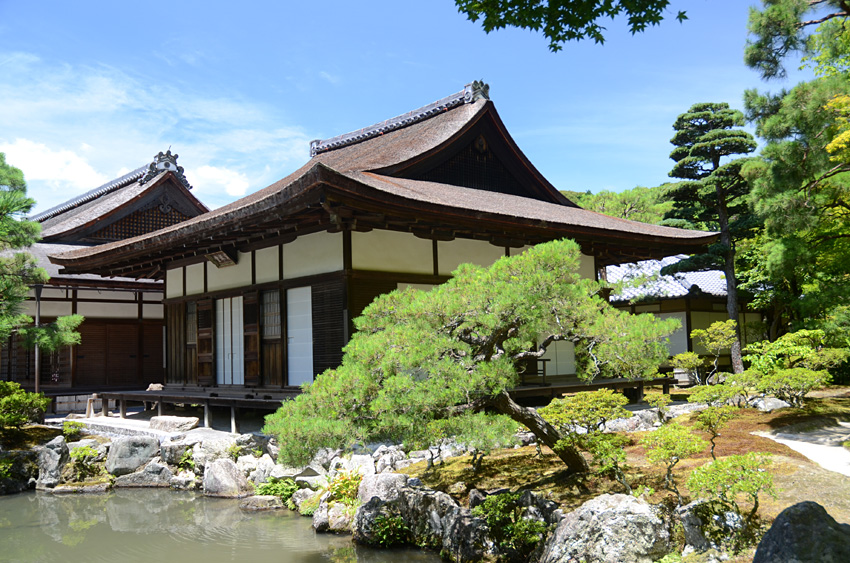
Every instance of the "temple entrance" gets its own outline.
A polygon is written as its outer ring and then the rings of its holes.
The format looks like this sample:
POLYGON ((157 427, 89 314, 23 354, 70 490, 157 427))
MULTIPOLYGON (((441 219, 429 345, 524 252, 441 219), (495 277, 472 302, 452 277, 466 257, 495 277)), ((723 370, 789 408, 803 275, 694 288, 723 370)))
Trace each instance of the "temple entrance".
POLYGON ((288 385, 292 386, 313 382, 313 341, 312 318, 312 290, 310 286, 288 289, 286 293, 287 329, 287 353, 288 385))
POLYGON ((218 385, 244 385, 243 319, 243 296, 230 298, 216 299, 216 380, 218 385))

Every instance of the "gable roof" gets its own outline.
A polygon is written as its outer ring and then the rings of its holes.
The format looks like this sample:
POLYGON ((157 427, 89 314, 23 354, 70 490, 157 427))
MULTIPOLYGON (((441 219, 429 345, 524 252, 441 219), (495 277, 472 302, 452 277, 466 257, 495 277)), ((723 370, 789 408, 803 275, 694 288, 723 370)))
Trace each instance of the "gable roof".
POLYGON ((160 152, 153 161, 99 187, 35 215, 29 218, 41 223, 42 240, 46 242, 93 242, 85 238, 96 230, 100 230, 128 215, 141 206, 160 200, 168 207, 177 209, 184 218, 193 217, 209 209, 190 193, 191 186, 186 179, 182 168, 176 164, 178 156, 169 150, 164 153, 160 152))
POLYGON ((576 238, 586 253, 596 254, 599 265, 693 251, 716 239, 716 234, 655 226, 609 217, 579 208, 561 194, 532 165, 511 138, 487 96, 487 85, 473 83, 458 93, 420 109, 352 133, 311 144, 314 155, 304 166, 274 184, 211 212, 140 237, 50 257, 70 272, 90 271, 106 275, 161 277, 168 263, 185 260, 202 260, 204 255, 224 248, 244 250, 292 240, 304 233, 323 231, 389 229, 408 232, 430 239, 477 238, 502 246, 521 246, 564 237, 576 238))
POLYGON ((637 286, 625 287, 620 293, 612 293, 610 300, 614 302, 625 302, 633 300, 666 299, 705 295, 725 298, 727 294, 725 274, 718 270, 678 273, 674 275, 660 275, 661 268, 674 264, 687 257, 686 255, 678 255, 664 258, 660 260, 649 260, 636 263, 606 267, 607 278, 609 282, 614 283, 635 279, 648 278, 645 282, 637 286))

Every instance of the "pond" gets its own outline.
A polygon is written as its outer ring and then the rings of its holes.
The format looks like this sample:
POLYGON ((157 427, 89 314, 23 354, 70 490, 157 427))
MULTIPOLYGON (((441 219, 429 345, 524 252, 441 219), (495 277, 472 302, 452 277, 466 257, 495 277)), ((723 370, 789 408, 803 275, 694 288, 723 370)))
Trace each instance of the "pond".
POLYGON ((7 562, 136 562, 195 561, 210 563, 238 561, 288 563, 372 563, 395 562, 435 563, 441 561, 436 554, 413 549, 393 550, 378 550, 355 545, 349 537, 315 533, 311 527, 311 520, 288 510, 261 512, 243 512, 235 500, 210 498, 190 493, 158 489, 124 489, 102 494, 72 495, 55 495, 33 492, 0 497, 0 560, 7 562))

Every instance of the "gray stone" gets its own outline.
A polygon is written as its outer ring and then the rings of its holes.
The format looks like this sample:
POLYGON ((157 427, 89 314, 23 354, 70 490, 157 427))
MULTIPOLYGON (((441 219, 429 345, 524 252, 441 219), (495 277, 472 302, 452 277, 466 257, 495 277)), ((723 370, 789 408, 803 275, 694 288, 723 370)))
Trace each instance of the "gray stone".
POLYGON ((317 508, 314 512, 312 518, 312 526, 316 532, 322 533, 328 531, 329 527, 329 515, 328 517, 329 506, 327 500, 329 493, 324 493, 317 508))
POLYGON ((260 458, 258 459, 256 468, 248 476, 253 483, 258 484, 268 481, 277 466, 269 454, 265 454, 260 458))
POLYGON ((184 442, 168 442, 161 445, 160 455, 163 461, 168 464, 176 467, 180 462, 185 452, 194 445, 184 442))
POLYGON ((318 490, 328 486, 328 480, 326 476, 307 477, 299 476, 294 479, 297 486, 302 489, 318 490))
POLYGON ((536 496, 532 491, 526 490, 521 495, 518 501, 519 506, 523 507, 527 510, 523 515, 524 518, 532 518, 543 521, 548 524, 554 524, 559 522, 564 517, 556 502, 536 496))
POLYGON ((342 451, 337 449, 321 448, 314 457, 312 462, 322 467, 326 470, 330 467, 330 464, 333 460, 341 455, 342 451))
POLYGON ((354 510, 342 503, 334 502, 329 505, 327 510, 328 526, 327 531, 334 533, 351 533, 352 524, 354 515, 354 510))
POLYGON ((132 436, 123 438, 116 438, 111 445, 106 461, 106 470, 116 476, 126 475, 135 471, 149 462, 159 451, 159 443, 156 438, 145 436, 132 436))
POLYGON ((561 521, 544 545, 540 563, 565 563, 577 560, 587 563, 650 563, 664 556, 669 550, 669 534, 665 525, 646 502, 627 495, 618 494, 614 495, 605 494, 588 501, 576 510, 567 514, 561 521))
POLYGON ((6 467, 6 472, 7 476, 0 478, 0 495, 20 493, 34 486, 39 475, 39 453, 33 450, 14 450, 0 453, 0 463, 6 467))
POLYGON ((240 455, 236 462, 237 468, 244 473, 247 477, 256 470, 258 466, 259 458, 252 455, 240 455))
POLYGON ((396 464, 401 461, 406 461, 407 456, 401 449, 395 446, 389 448, 382 446, 384 449, 376 459, 375 468, 377 473, 389 472, 396 469, 396 464))
POLYGON ((352 455, 348 458, 340 457, 336 458, 331 462, 328 474, 329 480, 332 480, 338 471, 357 472, 364 476, 376 473, 375 463, 371 456, 372 455, 360 454, 357 455, 352 455))
POLYGON ((172 479, 174 476, 168 466, 162 463, 157 459, 153 459, 145 466, 143 470, 132 473, 119 476, 115 479, 114 484, 115 488, 126 487, 136 487, 140 488, 157 487, 170 487, 172 479))
POLYGON ((186 432, 197 427, 199 423, 199 419, 195 417, 161 416, 155 416, 150 419, 149 427, 153 430, 157 430, 171 433, 186 432))
POLYGON ((487 496, 484 493, 477 489, 472 488, 468 494, 468 505, 470 509, 472 509, 482 504, 487 496))
POLYGON ((473 516, 468 509, 459 508, 448 513, 444 519, 444 533, 441 554, 453 561, 459 563, 475 563, 495 558, 499 554, 495 543, 491 537, 489 528, 483 519, 473 516))
POLYGON ((772 397, 767 397, 765 398, 757 398, 752 402, 752 406, 763 412, 771 412, 778 409, 790 407, 790 404, 782 400, 772 397))
POLYGON ((724 510, 717 513, 712 513, 713 503, 701 499, 675 509, 674 515, 682 525, 685 538, 686 550, 704 552, 710 549, 722 550, 724 546, 719 545, 706 536, 705 527, 709 518, 712 522, 712 528, 719 529, 724 536, 730 537, 739 531, 744 524, 743 520, 740 515, 732 511, 724 510))
POLYGON ((275 495, 257 495, 248 497, 240 501, 239 508, 248 511, 258 511, 273 510, 285 508, 281 498, 275 495))
POLYGON ((177 490, 193 490, 197 487, 197 482, 195 474, 189 470, 185 470, 172 477, 169 483, 170 487, 177 490))
POLYGON ((205 468, 203 483, 204 494, 208 496, 234 498, 241 498, 253 494, 253 487, 231 459, 216 459, 205 468))
POLYGON ((195 463, 195 469, 196 473, 203 474, 209 464, 218 459, 231 459, 228 449, 232 447, 236 442, 232 439, 214 439, 204 441, 195 445, 193 451, 193 459, 195 463))
POLYGON ((388 473, 383 474, 366 475, 361 482, 358 492, 358 500, 364 504, 375 497, 382 501, 391 501, 395 500, 399 497, 401 489, 407 485, 407 476, 402 474, 388 473))
POLYGON ((791 506, 782 511, 759 543, 752 563, 839 563, 850 561, 850 525, 837 523, 818 503, 807 501, 791 506))
POLYGON ((300 489, 293 494, 291 498, 292 503, 294 504, 297 510, 300 510, 302 502, 314 497, 319 493, 308 488, 303 488, 305 489, 300 489))
POLYGON ((38 453, 38 470, 39 470, 36 488, 41 490, 53 488, 60 482, 62 469, 69 460, 69 449, 65 441, 64 436, 58 436, 43 446, 36 447, 35 449, 38 453))

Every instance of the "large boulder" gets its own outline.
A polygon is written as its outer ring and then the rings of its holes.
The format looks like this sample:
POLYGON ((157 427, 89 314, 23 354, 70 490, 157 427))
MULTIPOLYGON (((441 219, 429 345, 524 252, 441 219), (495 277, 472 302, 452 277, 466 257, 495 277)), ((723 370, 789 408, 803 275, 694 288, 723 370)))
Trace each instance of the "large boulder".
POLYGON ((664 556, 669 550, 669 534, 665 525, 646 502, 624 494, 605 494, 588 501, 576 510, 566 515, 546 542, 540 563, 565 563, 578 560, 587 563, 650 563, 664 556))
POLYGON ((195 417, 161 416, 155 416, 150 419, 149 427, 153 430, 157 430, 165 432, 174 433, 186 432, 197 427, 199 423, 199 419, 195 417))
POLYGON ((114 486, 118 488, 123 487, 135 487, 139 488, 162 487, 170 487, 172 479, 174 475, 167 465, 155 458, 146 465, 143 470, 119 476, 115 479, 114 486))
POLYGON ((365 504, 374 497, 378 498, 382 501, 395 501, 400 495, 401 489, 407 485, 407 476, 403 474, 387 473, 368 475, 362 479, 358 492, 358 498, 361 503, 365 504))
POLYGON ((371 455, 361 454, 356 454, 349 457, 337 457, 331 463, 328 472, 328 476, 331 481, 338 471, 357 472, 364 476, 377 473, 375 463, 371 455))
POLYGON ((273 495, 258 495, 248 497, 240 501, 239 508, 246 511, 263 511, 280 509, 284 508, 284 504, 279 496, 273 495))
POLYGON ((242 498, 253 494, 253 486, 230 458, 218 459, 207 465, 204 475, 203 482, 204 494, 208 496, 234 498, 242 498))
POLYGON ((782 511, 759 543, 752 563, 836 563, 850 561, 850 525, 837 523, 818 503, 807 501, 791 506, 782 511))
POLYGON ((744 525, 744 520, 739 514, 726 508, 719 503, 700 499, 679 507, 675 511, 675 516, 682 525, 685 541, 685 554, 691 551, 702 552, 712 549, 721 550, 725 549, 724 540, 728 540, 738 534, 744 525))
POLYGON ((456 563, 474 563, 491 560, 498 555, 498 549, 490 534, 490 529, 482 518, 472 516, 469 509, 459 508, 448 513, 444 519, 444 530, 441 554, 456 563))
POLYGON ((5 467, 4 476, 0 476, 0 495, 20 493, 34 485, 39 475, 38 452, 31 450, 14 450, 0 453, 0 467, 5 467))
POLYGON ((35 448, 38 453, 38 478, 36 484, 36 488, 41 490, 54 488, 60 482, 62 469, 69 460, 69 449, 66 443, 64 436, 58 436, 43 446, 35 448))
POLYGON ((130 436, 132 437, 117 438, 113 441, 106 459, 105 469, 112 475, 119 476, 132 473, 141 467, 145 465, 159 453, 159 442, 156 438, 147 436, 130 436))

